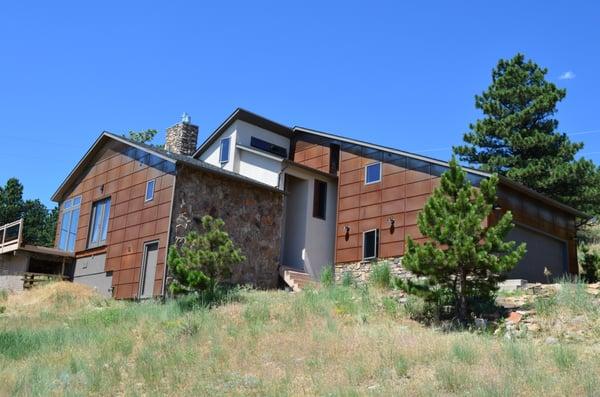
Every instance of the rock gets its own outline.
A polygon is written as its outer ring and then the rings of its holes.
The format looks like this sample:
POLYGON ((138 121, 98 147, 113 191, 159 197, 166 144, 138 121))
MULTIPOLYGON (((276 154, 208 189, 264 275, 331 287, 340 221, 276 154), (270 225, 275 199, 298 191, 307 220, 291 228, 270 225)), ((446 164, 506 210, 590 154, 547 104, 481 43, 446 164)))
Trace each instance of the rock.
POLYGON ((477 329, 483 330, 487 329, 487 327, 488 323, 486 319, 480 318, 475 318, 474 324, 477 329))
POLYGON ((570 322, 573 324, 581 324, 585 322, 586 321, 586 317, 584 315, 580 315, 573 318, 572 318, 570 322))
POLYGON ((508 317, 507 320, 507 321, 512 323, 513 324, 518 324, 521 320, 523 316, 523 315, 517 312, 511 312, 508 317))
POLYGON ((551 345, 558 344, 559 342, 557 338, 553 337, 547 337, 545 340, 545 344, 551 345))
POLYGON ((527 330, 530 332, 538 332, 542 329, 541 328, 538 324, 534 323, 530 323, 532 324, 527 324, 527 330))

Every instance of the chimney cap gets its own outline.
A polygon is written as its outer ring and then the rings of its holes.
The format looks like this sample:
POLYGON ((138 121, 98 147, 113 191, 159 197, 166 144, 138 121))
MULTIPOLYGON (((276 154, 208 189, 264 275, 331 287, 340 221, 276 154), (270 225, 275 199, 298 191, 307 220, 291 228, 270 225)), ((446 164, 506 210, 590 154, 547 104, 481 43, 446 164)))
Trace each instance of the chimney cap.
POLYGON ((184 112, 181 117, 181 122, 184 124, 190 124, 191 122, 191 116, 186 112, 184 112))

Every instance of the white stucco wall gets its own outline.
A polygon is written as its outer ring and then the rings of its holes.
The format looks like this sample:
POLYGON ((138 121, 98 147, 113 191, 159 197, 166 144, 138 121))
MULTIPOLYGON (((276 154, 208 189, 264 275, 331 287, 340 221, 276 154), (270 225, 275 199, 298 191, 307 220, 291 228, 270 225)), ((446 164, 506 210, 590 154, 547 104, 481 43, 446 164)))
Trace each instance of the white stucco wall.
POLYGON ((277 186, 279 182, 279 176, 281 169, 281 162, 250 152, 238 148, 239 162, 237 173, 246 176, 272 186, 277 186))
POLYGON ((299 167, 289 166, 284 172, 307 181, 306 188, 301 191, 305 193, 305 197, 288 198, 286 204, 286 224, 284 250, 282 257, 291 262, 290 267, 300 262, 304 265, 304 270, 314 278, 319 279, 321 271, 324 266, 333 264, 335 247, 337 194, 337 181, 333 178, 322 176, 299 167), (327 182, 327 192, 326 215, 324 220, 313 216, 313 205, 314 183, 315 178, 327 182), (288 216, 295 218, 303 215, 305 223, 296 221, 288 223, 288 216), (303 244, 304 248, 300 252, 301 257, 297 259, 298 251, 297 246, 303 244))
POLYGON ((237 122, 229 127, 212 145, 199 156, 199 159, 213 165, 229 171, 234 171, 235 155, 235 145, 237 133, 237 122), (228 137, 231 137, 230 150, 230 158, 228 162, 223 164, 220 161, 220 150, 221 140, 228 137))
MULTIPOLYGON (((237 119, 222 135, 200 155, 199 159, 208 163, 222 168, 229 171, 232 171, 272 186, 277 186, 279 182, 279 174, 281 171, 282 165, 280 161, 273 160, 274 155, 267 153, 263 156, 236 147, 236 145, 241 145, 247 147, 251 147, 251 137, 255 137, 271 143, 285 148, 289 151, 290 140, 283 136, 248 123, 237 119), (220 148, 221 140, 227 137, 231 137, 230 150, 230 158, 228 162, 224 164, 220 164, 220 148)), ((254 150, 261 152, 259 148, 254 150)))

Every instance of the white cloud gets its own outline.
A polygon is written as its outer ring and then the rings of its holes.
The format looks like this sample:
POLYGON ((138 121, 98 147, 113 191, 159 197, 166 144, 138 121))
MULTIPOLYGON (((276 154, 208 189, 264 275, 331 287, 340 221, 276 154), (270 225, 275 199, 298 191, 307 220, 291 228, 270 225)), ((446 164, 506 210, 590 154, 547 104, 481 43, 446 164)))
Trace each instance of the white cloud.
POLYGON ((561 80, 570 80, 575 78, 576 76, 574 72, 570 71, 567 71, 563 73, 559 76, 560 81, 561 80))

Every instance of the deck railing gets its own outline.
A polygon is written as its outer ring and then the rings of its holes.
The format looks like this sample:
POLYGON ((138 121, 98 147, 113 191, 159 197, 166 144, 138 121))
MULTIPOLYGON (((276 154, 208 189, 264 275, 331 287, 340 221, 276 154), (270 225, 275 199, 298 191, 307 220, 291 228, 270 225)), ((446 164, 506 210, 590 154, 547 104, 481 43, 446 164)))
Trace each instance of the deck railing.
POLYGON ((22 242, 23 224, 23 219, 0 226, 0 254, 8 252, 13 251, 19 248, 22 242))

